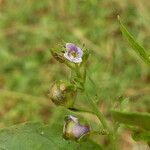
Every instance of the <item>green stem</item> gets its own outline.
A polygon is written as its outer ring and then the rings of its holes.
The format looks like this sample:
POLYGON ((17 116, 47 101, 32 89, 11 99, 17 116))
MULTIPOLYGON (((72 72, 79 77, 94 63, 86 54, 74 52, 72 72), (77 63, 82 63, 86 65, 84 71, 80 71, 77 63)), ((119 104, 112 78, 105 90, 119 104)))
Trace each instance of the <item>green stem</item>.
MULTIPOLYGON (((84 110, 82 109, 70 108, 71 111, 83 112, 90 113, 96 115, 99 120, 101 123, 103 127, 107 132, 108 130, 108 137, 111 144, 112 150, 116 150, 116 140, 115 136, 116 138, 114 131, 112 131, 109 127, 105 118, 101 112, 100 113, 99 109, 94 100, 89 97, 87 93, 87 97, 89 98, 87 98, 92 107, 93 111, 84 110)), ((84 89, 84 85, 86 77, 86 70, 84 70, 83 76, 80 72, 78 64, 75 64, 75 72, 77 76, 77 78, 81 78, 79 79, 83 80, 83 81, 82 85, 80 82, 80 84, 84 89)), ((90 82, 91 80, 93 84, 93 82, 90 77, 90 82)))
POLYGON ((116 146, 115 135, 113 131, 112 132, 110 128, 109 128, 107 123, 103 115, 99 110, 98 106, 96 104, 93 100, 94 99, 89 98, 88 94, 87 96, 90 103, 93 108, 95 114, 103 126, 104 128, 105 129, 109 132, 108 137, 111 143, 112 149, 112 150, 116 150, 116 146))
POLYGON ((108 129, 106 120, 105 119, 102 114, 99 110, 96 104, 93 100, 94 99, 89 98, 88 94, 87 97, 88 95, 88 99, 90 103, 93 108, 95 114, 98 118, 102 124, 105 129, 108 129))
MULTIPOLYGON (((75 72, 78 79, 80 79, 80 81, 78 82, 80 86, 80 87, 77 88, 80 89, 82 92, 84 90, 84 86, 85 82, 84 78, 84 73, 83 75, 80 71, 80 66, 77 65, 79 64, 75 64, 75 72)), ((86 76, 86 73, 85 75, 86 76)), ((85 78, 86 78, 87 77, 85 77, 85 78)))
POLYGON ((75 64, 75 69, 77 76, 77 77, 81 77, 81 75, 79 71, 79 68, 78 64, 75 64))

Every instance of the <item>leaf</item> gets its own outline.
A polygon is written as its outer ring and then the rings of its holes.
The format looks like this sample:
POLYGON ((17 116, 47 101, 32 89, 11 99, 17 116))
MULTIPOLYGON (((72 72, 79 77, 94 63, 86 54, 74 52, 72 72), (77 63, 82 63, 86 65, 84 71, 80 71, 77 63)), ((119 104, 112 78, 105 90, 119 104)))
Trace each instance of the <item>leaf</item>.
POLYGON ((26 123, 28 124, 23 124, 14 126, 6 129, 1 130, 0 133, 0 148, 6 150, 41 150, 39 149, 48 150, 51 146, 51 148, 54 147, 53 150, 57 150, 55 145, 52 139, 46 139, 48 138, 41 134, 44 133, 43 126, 42 124, 36 123, 26 123))
POLYGON ((51 125, 47 125, 47 126, 40 123, 27 123, 19 125, 4 129, 0 131, 0 150, 71 150, 78 150, 76 149, 85 150, 90 150, 92 149, 97 150, 101 150, 101 148, 99 145, 92 141, 88 139, 82 140, 78 142, 70 141, 68 141, 62 138, 62 132, 63 126, 59 124, 55 123, 54 123, 51 125))
POLYGON ((150 60, 149 56, 146 51, 144 47, 141 46, 129 32, 126 28, 121 21, 119 15, 118 18, 120 26, 120 29, 123 35, 133 49, 141 58, 143 61, 149 65, 150 65, 150 60))
POLYGON ((132 138, 136 141, 142 140, 145 141, 150 142, 150 132, 146 131, 142 131, 144 132, 134 132, 132 136, 132 138))
POLYGON ((122 123, 130 125, 139 127, 146 130, 150 130, 150 115, 149 113, 145 113, 131 112, 123 112, 114 110, 110 111, 112 112, 112 115, 114 119, 115 120, 120 123, 122 123))

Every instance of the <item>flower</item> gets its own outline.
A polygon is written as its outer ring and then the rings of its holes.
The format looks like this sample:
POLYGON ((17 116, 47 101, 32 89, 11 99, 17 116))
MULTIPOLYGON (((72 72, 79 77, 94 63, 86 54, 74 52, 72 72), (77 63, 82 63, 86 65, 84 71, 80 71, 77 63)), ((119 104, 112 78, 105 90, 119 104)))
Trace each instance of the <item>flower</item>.
POLYGON ((82 62, 83 51, 78 47, 74 44, 72 43, 66 43, 65 48, 66 48, 66 52, 64 53, 64 57, 70 61, 75 63, 79 63, 82 62))
POLYGON ((64 138, 67 139, 74 140, 78 140, 80 139, 84 136, 89 133, 90 129, 88 125, 80 125, 78 121, 78 118, 75 117, 71 115, 70 115, 66 117, 65 120, 63 131, 64 138))

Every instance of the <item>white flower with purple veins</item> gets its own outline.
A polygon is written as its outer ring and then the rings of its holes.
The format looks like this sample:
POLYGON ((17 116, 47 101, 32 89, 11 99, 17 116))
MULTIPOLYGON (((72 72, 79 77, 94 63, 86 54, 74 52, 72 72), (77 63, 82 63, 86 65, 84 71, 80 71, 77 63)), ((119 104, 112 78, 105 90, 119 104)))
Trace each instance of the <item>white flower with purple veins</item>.
POLYGON ((65 118, 65 122, 63 132, 65 140, 66 139, 74 140, 78 140, 90 132, 90 129, 88 125, 80 125, 77 118, 73 116, 70 115, 65 118))
POLYGON ((82 62, 83 51, 78 47, 74 44, 72 43, 66 43, 65 48, 66 48, 66 52, 64 53, 64 57, 70 61, 75 63, 79 63, 82 62))

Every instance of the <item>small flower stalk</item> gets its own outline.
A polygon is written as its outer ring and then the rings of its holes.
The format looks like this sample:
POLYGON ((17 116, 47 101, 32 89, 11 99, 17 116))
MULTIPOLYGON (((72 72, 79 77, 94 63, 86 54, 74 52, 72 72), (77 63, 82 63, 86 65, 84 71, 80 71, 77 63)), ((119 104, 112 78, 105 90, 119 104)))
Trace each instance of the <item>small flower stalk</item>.
POLYGON ((81 125, 78 120, 79 119, 73 116, 70 115, 66 117, 65 120, 63 131, 63 136, 65 139, 72 140, 77 140, 77 141, 79 140, 90 132, 90 127, 87 125, 81 125))

